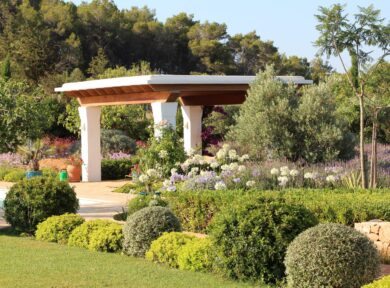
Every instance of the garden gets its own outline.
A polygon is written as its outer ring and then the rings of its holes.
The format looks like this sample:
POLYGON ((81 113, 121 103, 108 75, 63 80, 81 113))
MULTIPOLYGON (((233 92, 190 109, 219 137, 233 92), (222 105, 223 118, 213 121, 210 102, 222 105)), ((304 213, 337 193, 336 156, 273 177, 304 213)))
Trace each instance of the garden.
MULTIPOLYGON (((340 56, 344 50, 350 53, 352 68, 341 73, 332 72, 324 67, 319 74, 313 68, 310 75, 315 81, 313 85, 299 87, 276 80, 278 74, 285 71, 279 62, 257 67, 255 80, 250 85, 245 102, 240 106, 205 106, 203 110, 202 145, 187 154, 184 150, 182 117, 178 108, 176 128, 165 121, 154 124, 151 109, 146 105, 111 106, 102 108, 101 125, 102 180, 120 180, 123 185, 112 192, 129 194, 129 200, 123 210, 110 219, 85 219, 78 214, 80 203, 72 183, 81 181, 82 164, 77 103, 68 99, 42 96, 48 88, 39 81, 58 83, 86 79, 80 69, 57 74, 58 79, 49 79, 46 73, 30 75, 24 82, 10 72, 21 73, 16 58, 5 57, 0 82, 0 181, 13 183, 9 190, 0 195, 0 208, 9 227, 0 230, 0 286, 51 287, 287 287, 381 288, 390 286, 390 276, 380 275, 381 266, 388 264, 390 255, 384 255, 368 237, 355 229, 355 224, 372 220, 390 222, 390 65, 385 59, 389 52, 388 27, 374 7, 362 8, 350 21, 342 6, 334 4, 331 8, 321 7, 317 16, 319 37, 316 43, 321 53, 340 56), (360 43, 383 51, 383 56, 373 61, 369 50, 361 51, 360 43)), ((158 66, 141 62, 130 67, 108 66, 109 60, 101 47, 83 72, 92 79, 159 73, 158 66)), ((195 72, 220 74, 216 66, 210 66, 195 72)), ((83 3, 79 17, 81 27, 89 4, 83 3)), ((42 7, 29 11, 38 19, 43 16, 42 7)), ((73 49, 78 48, 76 36, 69 34, 73 49)), ((15 13, 27 13, 27 3, 15 13)), ((188 37, 195 37, 193 30, 198 23, 188 31, 188 37)), ((11 33, 0 25, 0 34, 11 33)), ((123 12, 120 17, 131 17, 123 12)), ((96 6, 104 4, 93 1, 96 6)))

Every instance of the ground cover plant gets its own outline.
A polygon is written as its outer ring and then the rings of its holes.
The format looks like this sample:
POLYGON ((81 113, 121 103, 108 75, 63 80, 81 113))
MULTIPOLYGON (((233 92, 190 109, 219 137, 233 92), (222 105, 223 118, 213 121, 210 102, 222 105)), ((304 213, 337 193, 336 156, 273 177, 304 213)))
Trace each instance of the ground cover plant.
POLYGON ((82 288, 97 287, 138 287, 143 288, 186 287, 254 287, 250 284, 232 282, 215 275, 175 270, 143 260, 117 254, 102 253, 50 243, 39 241, 34 241, 29 238, 24 238, 8 235, 4 231, 0 231, 0 255, 7 255, 7 257, 0 257, 0 287, 14 287, 16 282, 18 286, 29 288, 42 287, 78 287, 82 288), (19 277, 22 275, 28 275, 28 277, 19 277), (12 265, 8 264, 11 258, 12 265))

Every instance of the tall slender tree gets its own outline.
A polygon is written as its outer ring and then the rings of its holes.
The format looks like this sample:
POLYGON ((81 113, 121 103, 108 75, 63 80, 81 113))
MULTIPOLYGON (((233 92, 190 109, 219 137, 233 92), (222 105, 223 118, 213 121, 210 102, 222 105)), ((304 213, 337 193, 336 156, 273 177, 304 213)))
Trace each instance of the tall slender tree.
MULTIPOLYGON (((362 177, 362 187, 366 189, 368 185, 367 180, 366 162, 364 146, 365 111, 366 91, 366 83, 372 73, 361 73, 364 69, 372 60, 372 50, 378 50, 382 52, 378 62, 388 56, 390 52, 390 24, 384 24, 384 19, 380 17, 380 11, 376 9, 371 5, 366 8, 359 6, 359 12, 354 15, 354 19, 349 19, 344 6, 339 4, 335 4, 329 8, 323 7, 318 8, 320 13, 316 16, 318 22, 317 29, 320 33, 320 36, 314 44, 320 48, 320 53, 325 54, 329 56, 333 55, 339 58, 349 83, 354 92, 359 102, 360 118, 359 122, 360 130, 359 144, 360 156, 360 166, 362 177), (356 56, 356 64, 358 71, 357 81, 359 86, 357 88, 355 84, 351 72, 347 68, 342 55, 342 51, 347 51, 356 56)), ((371 71, 375 71, 376 67, 373 67, 371 71)))

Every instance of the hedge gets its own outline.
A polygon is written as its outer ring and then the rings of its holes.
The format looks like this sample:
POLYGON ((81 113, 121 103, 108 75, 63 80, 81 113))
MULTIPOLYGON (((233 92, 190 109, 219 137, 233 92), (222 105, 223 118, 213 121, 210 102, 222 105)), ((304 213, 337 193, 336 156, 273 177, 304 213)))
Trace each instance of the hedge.
POLYGON ((126 175, 130 175, 130 170, 134 163, 130 160, 126 159, 115 160, 111 160, 105 159, 106 160, 102 160, 101 166, 102 176, 102 180, 115 180, 124 179, 126 175))
POLYGON ((390 189, 363 190, 341 189, 325 190, 327 189, 291 189, 279 191, 204 191, 196 192, 193 191, 187 192, 182 191, 169 193, 165 193, 164 196, 169 203, 169 206, 181 222, 184 230, 202 233, 205 233, 214 216, 223 208, 239 201, 244 201, 248 198, 264 196, 269 197, 280 197, 286 200, 287 203, 301 204, 313 212, 321 223, 338 223, 351 226, 355 223, 375 219, 380 219, 386 221, 390 221, 390 189))

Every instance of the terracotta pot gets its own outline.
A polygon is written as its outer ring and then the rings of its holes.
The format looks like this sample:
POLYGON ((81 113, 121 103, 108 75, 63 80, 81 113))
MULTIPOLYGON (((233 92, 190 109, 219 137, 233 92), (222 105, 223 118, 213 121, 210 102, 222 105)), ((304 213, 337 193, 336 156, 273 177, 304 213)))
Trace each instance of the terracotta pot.
POLYGON ((68 177, 69 182, 80 182, 81 178, 81 165, 77 166, 73 165, 68 165, 66 171, 67 169, 68 177))

